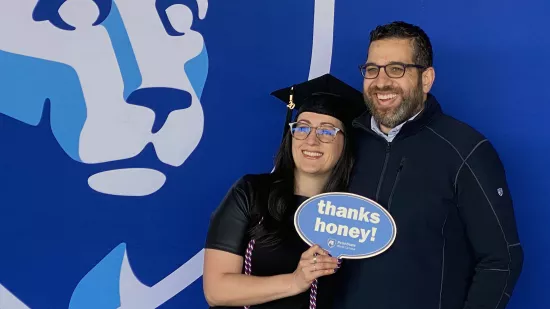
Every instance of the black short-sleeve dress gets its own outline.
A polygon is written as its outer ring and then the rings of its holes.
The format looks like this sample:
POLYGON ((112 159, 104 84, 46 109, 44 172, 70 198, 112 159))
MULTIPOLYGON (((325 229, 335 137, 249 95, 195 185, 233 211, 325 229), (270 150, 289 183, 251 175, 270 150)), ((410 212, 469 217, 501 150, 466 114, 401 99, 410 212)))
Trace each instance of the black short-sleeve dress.
MULTIPOLYGON (((257 201, 258 185, 265 185, 265 179, 270 176, 263 175, 246 175, 234 184, 212 216, 209 228, 205 248, 210 249, 218 249, 245 257, 250 236, 248 232, 251 226, 251 211, 257 201)), ((301 256, 309 247, 299 236, 295 230, 293 222, 293 215, 288 220, 288 227, 291 231, 281 244, 275 247, 263 247, 259 244, 255 245, 251 259, 252 264, 251 275, 256 276, 270 276, 291 273, 295 271, 301 256)), ((310 290, 306 292, 293 296, 249 307, 253 309, 309 309, 310 290)), ((332 275, 321 277, 318 282, 317 295, 317 308, 322 309, 332 308, 333 293, 337 273, 332 275)), ((296 196, 295 209, 307 198, 300 196, 296 196)), ((237 307, 214 307, 218 309, 227 308, 242 308, 242 305, 237 307)))

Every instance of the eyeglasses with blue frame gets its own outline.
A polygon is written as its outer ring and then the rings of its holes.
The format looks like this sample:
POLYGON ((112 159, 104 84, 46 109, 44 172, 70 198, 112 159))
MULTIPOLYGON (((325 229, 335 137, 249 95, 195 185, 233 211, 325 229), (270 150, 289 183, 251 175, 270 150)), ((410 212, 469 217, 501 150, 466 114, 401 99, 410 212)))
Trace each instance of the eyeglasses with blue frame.
POLYGON ((313 129, 315 129, 316 136, 319 141, 325 143, 329 143, 333 142, 339 132, 343 133, 342 129, 329 125, 324 125, 316 127, 311 126, 307 123, 303 122, 293 122, 289 123, 291 135, 298 140, 303 140, 307 138, 313 129))

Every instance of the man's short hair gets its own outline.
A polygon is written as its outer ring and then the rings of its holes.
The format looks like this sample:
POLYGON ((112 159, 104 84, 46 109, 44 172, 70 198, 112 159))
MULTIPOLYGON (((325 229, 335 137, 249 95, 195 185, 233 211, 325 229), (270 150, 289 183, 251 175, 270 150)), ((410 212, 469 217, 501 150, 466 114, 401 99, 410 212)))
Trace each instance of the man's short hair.
POLYGON ((378 40, 389 39, 411 39, 413 50, 413 61, 417 64, 425 67, 429 67, 433 66, 433 55, 432 46, 429 38, 425 32, 420 27, 401 21, 396 21, 391 23, 377 26, 375 29, 370 32, 370 41, 371 43, 378 40))

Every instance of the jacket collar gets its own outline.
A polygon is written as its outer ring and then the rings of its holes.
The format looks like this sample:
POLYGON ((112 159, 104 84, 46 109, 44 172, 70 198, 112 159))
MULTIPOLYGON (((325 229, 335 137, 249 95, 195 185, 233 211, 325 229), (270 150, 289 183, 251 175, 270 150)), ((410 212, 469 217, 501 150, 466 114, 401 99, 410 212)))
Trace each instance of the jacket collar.
MULTIPOLYGON (((422 111, 413 120, 409 121, 404 124, 396 138, 397 139, 412 135, 419 131, 433 121, 434 117, 442 113, 441 107, 435 96, 428 92, 427 99, 424 103, 424 107, 422 111)), ((360 116, 353 120, 353 127, 362 129, 370 132, 376 134, 371 128, 371 114, 368 110, 360 116)))

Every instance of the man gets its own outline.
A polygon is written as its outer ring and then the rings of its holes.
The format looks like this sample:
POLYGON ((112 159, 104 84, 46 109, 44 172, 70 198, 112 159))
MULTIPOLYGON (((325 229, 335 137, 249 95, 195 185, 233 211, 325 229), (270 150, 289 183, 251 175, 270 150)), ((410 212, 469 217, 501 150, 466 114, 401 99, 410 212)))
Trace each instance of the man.
POLYGON ((432 47, 429 39, 421 28, 402 22, 394 22, 377 28, 371 32, 367 63, 360 68, 364 78, 364 99, 369 110, 354 121, 357 136, 358 152, 350 187, 351 192, 376 200, 388 210, 396 221, 397 237, 391 248, 381 255, 366 260, 345 260, 342 269, 343 279, 335 307, 339 309, 472 309, 476 308, 501 309, 507 305, 522 268, 523 253, 518 237, 512 203, 503 166, 491 143, 471 127, 443 113, 438 101, 429 93, 436 75, 432 65, 432 47))

